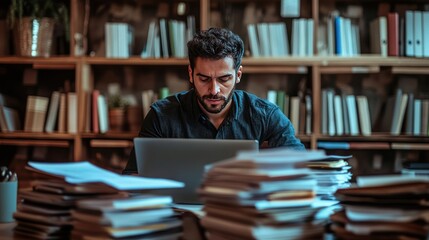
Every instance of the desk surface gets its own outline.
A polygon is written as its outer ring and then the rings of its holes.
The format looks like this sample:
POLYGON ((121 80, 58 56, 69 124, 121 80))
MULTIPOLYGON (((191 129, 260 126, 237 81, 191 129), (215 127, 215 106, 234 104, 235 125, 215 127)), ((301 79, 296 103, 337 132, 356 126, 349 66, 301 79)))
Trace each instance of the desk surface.
POLYGON ((14 238, 13 229, 15 227, 16 223, 14 222, 10 223, 0 223, 0 236, 2 240, 7 240, 18 239, 20 238, 14 238))

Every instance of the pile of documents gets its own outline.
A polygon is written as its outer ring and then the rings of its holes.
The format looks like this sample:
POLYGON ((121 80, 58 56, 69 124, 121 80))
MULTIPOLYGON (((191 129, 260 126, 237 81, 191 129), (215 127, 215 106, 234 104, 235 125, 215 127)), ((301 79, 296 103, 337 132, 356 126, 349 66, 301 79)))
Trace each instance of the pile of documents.
POLYGON ((329 155, 327 159, 311 161, 304 163, 306 167, 310 168, 313 176, 317 181, 316 195, 323 199, 335 200, 334 194, 337 189, 343 188, 347 188, 351 186, 350 180, 352 179, 351 167, 346 160, 353 156, 347 156, 329 155))
MULTIPOLYGON (((17 211, 14 215, 17 224, 14 230, 17 236, 28 237, 34 239, 70 239, 73 228, 76 238, 83 236, 79 233, 86 232, 85 236, 91 236, 82 226, 89 227, 98 234, 103 233, 104 238, 128 237, 132 236, 151 235, 160 232, 168 232, 175 235, 180 234, 181 223, 175 215, 170 205, 172 200, 170 196, 156 196, 131 193, 137 190, 183 187, 183 183, 164 179, 155 179, 132 176, 123 176, 100 168, 87 162, 59 163, 44 163, 30 162, 27 167, 30 171, 45 174, 45 179, 33 181, 31 189, 22 190, 18 193, 23 202, 18 203, 17 211), (150 220, 144 221, 130 221, 144 214, 150 214, 150 220), (150 230, 143 230, 146 226, 150 230), (127 231, 121 228, 128 227, 127 231), (128 221, 127 225, 123 221, 128 221), (82 224, 83 220, 87 221, 82 224)), ((158 234, 152 239, 157 239, 158 234)))
POLYGON ((198 190, 204 205, 205 216, 201 220, 202 225, 207 229, 207 239, 322 239, 325 225, 329 215, 322 217, 318 215, 325 206, 317 200, 315 190, 317 183, 311 176, 310 168, 301 167, 303 162, 314 160, 327 159, 325 153, 321 151, 295 151, 280 149, 271 149, 258 152, 243 152, 233 158, 213 164, 207 167, 203 182, 198 190))
POLYGON ((338 239, 390 239, 388 240, 397 239, 427 239, 429 228, 429 179, 426 177, 417 177, 397 175, 376 176, 358 177, 357 182, 358 186, 346 189, 339 189, 335 194, 337 198, 343 206, 343 210, 331 215, 332 224, 330 225, 330 229, 338 239))
POLYGON ((76 209, 72 210, 73 228, 72 235, 73 239, 85 239, 91 237, 95 239, 125 239, 130 238, 134 239, 137 237, 155 239, 178 239, 182 234, 182 221, 172 208, 172 198, 169 196, 143 195, 136 195, 123 199, 94 199, 78 201, 76 209))

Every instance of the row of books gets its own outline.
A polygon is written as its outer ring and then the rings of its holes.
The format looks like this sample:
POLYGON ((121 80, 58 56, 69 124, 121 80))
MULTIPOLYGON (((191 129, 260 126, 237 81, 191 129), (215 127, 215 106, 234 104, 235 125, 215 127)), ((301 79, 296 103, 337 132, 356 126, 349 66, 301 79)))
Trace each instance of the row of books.
POLYGON ((396 12, 387 13, 387 16, 380 16, 373 20, 370 25, 371 39, 371 51, 382 55, 383 56, 397 56, 420 57, 429 57, 429 11, 415 11, 409 10, 405 12, 405 16, 401 16, 396 12))
MULTIPOLYGON (((66 133, 78 133, 78 104, 77 96, 75 92, 67 92, 53 91, 51 97, 35 96, 31 95, 27 97, 27 102, 25 111, 24 126, 22 126, 22 120, 17 106, 8 104, 0 105, 0 128, 2 132, 24 131, 29 132, 66 133)), ((85 93, 82 102, 83 109, 79 113, 79 115, 83 120, 82 132, 105 133, 109 131, 110 127, 108 108, 109 110, 108 102, 109 96, 97 89, 85 93)), ((151 89, 142 91, 141 95, 142 99, 142 106, 143 114, 141 118, 142 120, 149 110, 152 103, 158 99, 167 97, 170 93, 169 87, 161 87, 158 93, 151 89)), ((139 125, 142 123, 135 123, 139 125)))
POLYGON ((324 227, 327 222, 329 215, 326 210, 334 205, 337 201, 321 201, 316 196, 317 181, 312 177, 310 170, 303 163, 309 161, 327 159, 326 155, 322 151, 304 152, 286 150, 282 149, 238 154, 235 158, 216 163, 209 167, 205 174, 203 181, 198 191, 203 202, 205 214, 200 221, 207 231, 207 239, 323 239, 324 227))
POLYGON ((370 111, 367 97, 363 95, 356 96, 354 95, 347 95, 343 96, 336 94, 333 89, 322 89, 321 110, 321 130, 323 134, 332 135, 360 135, 358 134, 367 135, 371 135, 372 131, 372 126, 370 116, 370 111))
POLYGON ((247 25, 247 30, 251 55, 254 57, 279 57, 292 55, 295 56, 313 56, 313 34, 314 24, 313 19, 297 18, 292 20, 292 34, 291 39, 289 42, 287 27, 286 23, 282 22, 277 22, 269 23, 265 22, 261 23, 247 25))
POLYGON ((312 130, 312 97, 308 94, 303 97, 299 96, 291 96, 282 90, 267 90, 267 100, 272 103, 276 104, 280 109, 290 120, 297 134, 311 134, 312 130))
POLYGON ((188 15, 186 21, 172 19, 168 20, 164 18, 156 19, 152 20, 149 25, 145 47, 141 53, 141 58, 162 58, 175 57, 182 58, 187 56, 187 49, 186 44, 192 38, 196 31, 195 17, 191 15, 188 15))
POLYGON ((400 88, 396 90, 395 96, 391 96, 387 101, 386 111, 383 125, 388 128, 381 129, 394 135, 398 135, 402 133, 410 135, 420 135, 425 136, 429 135, 429 99, 419 99, 414 96, 414 93, 410 92, 407 93, 400 88))
POLYGON ((413 93, 405 93, 402 89, 398 88, 394 96, 390 96, 385 102, 380 98, 374 99, 364 95, 341 95, 336 93, 334 89, 322 89, 321 128, 322 133, 332 136, 335 135, 371 135, 374 130, 387 133, 394 135, 398 135, 402 133, 409 135, 418 135, 425 136, 429 135, 428 127, 429 123, 429 99, 415 99, 413 93), (384 109, 381 108, 385 105, 384 109))
POLYGON ((317 46, 319 55, 328 55, 349 56, 353 56, 361 54, 359 26, 353 22, 351 18, 341 16, 338 14, 334 13, 330 16, 325 18, 320 22, 318 30, 318 39, 317 46))
MULTIPOLYGON (((168 20, 164 18, 156 19, 152 20, 149 25, 146 41, 143 49, 140 55, 143 58, 160 58, 177 57, 182 58, 187 56, 187 52, 186 44, 193 36, 196 30, 195 21, 195 16, 189 15, 186 22, 184 21, 172 19, 168 20)), ((106 57, 111 58, 127 58, 131 56, 134 39, 134 31, 132 26, 126 23, 110 22, 105 24, 105 43, 106 57)))
POLYGON ((75 92, 71 92, 63 93, 55 90, 52 94, 51 98, 47 97, 31 95, 28 96, 25 111, 24 126, 21 126, 21 122, 18 111, 19 110, 5 106, 0 106, 0 126, 3 132, 11 132, 21 130, 28 132, 46 132, 50 133, 55 131, 63 133, 77 133, 77 96, 75 92))

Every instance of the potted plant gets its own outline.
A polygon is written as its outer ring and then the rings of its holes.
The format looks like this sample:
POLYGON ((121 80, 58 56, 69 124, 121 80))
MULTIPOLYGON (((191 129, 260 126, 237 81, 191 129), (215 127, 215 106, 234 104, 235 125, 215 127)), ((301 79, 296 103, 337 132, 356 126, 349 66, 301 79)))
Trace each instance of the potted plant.
POLYGON ((16 53, 23 56, 40 56, 49 57, 51 54, 54 29, 56 25, 63 26, 66 41, 69 41, 69 14, 68 9, 64 2, 52 0, 12 0, 8 12, 8 22, 13 31, 16 53))
POLYGON ((123 131, 124 129, 126 118, 126 109, 129 105, 127 101, 123 99, 121 95, 117 94, 108 97, 108 104, 109 112, 108 110, 109 120, 110 126, 109 126, 111 131, 123 131))

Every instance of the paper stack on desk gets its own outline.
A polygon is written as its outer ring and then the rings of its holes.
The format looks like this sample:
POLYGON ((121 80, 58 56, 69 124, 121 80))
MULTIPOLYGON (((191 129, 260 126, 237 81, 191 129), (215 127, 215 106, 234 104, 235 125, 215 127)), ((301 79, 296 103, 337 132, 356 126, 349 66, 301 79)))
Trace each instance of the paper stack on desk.
POLYGON ((358 240, 377 239, 387 239, 391 240, 398 239, 427 239, 429 228, 429 178, 398 175, 382 175, 380 176, 371 176, 357 177, 358 186, 346 189, 340 189, 334 194, 344 207, 343 210, 331 215, 332 224, 330 225, 330 229, 338 239, 354 239, 358 240))
POLYGON ((351 167, 346 160, 353 156, 349 156, 330 155, 325 159, 306 162, 303 164, 310 169, 313 176, 317 181, 316 195, 323 199, 335 200, 334 194, 337 189, 346 188, 350 187, 351 185, 350 181, 352 177, 351 167))
MULTIPOLYGON (((18 205, 18 209, 14 216, 17 222, 15 233, 18 235, 35 239, 69 239, 73 228, 76 236, 81 236, 82 231, 90 235, 93 231, 105 237, 114 239, 118 237, 144 236, 167 231, 171 234, 176 235, 180 234, 181 222, 174 215, 171 205, 171 196, 157 196, 144 194, 137 191, 157 188, 157 182, 159 188, 174 188, 184 186, 180 182, 164 179, 143 178, 135 176, 123 176, 97 167, 87 162, 61 163, 41 163, 29 162, 28 170, 50 176, 48 179, 32 181, 32 189, 19 191, 19 195, 22 200, 18 205), (130 222, 126 224, 123 222, 149 213, 151 220, 130 222), (90 232, 84 227, 91 226, 90 232), (136 208, 130 209, 131 205, 136 208)), ((158 239, 156 234, 152 239, 158 239)))
POLYGON ((204 203, 204 210, 206 214, 202 219, 202 224, 207 230, 209 239, 322 239, 327 216, 318 219, 317 214, 322 209, 316 197, 315 189, 317 183, 315 179, 311 177, 311 171, 307 168, 300 167, 305 161, 325 159, 327 156, 321 151, 301 151, 277 150, 260 151, 259 153, 243 153, 234 158, 214 164, 207 169, 203 183, 198 191, 204 203))
POLYGON ((129 238, 164 239, 178 239, 182 234, 182 222, 178 215, 172 208, 172 198, 168 196, 142 195, 138 195, 133 197, 122 199, 95 199, 78 201, 76 209, 72 210, 73 228, 72 235, 73 239, 87 239, 92 237, 94 239, 125 239, 129 238))

